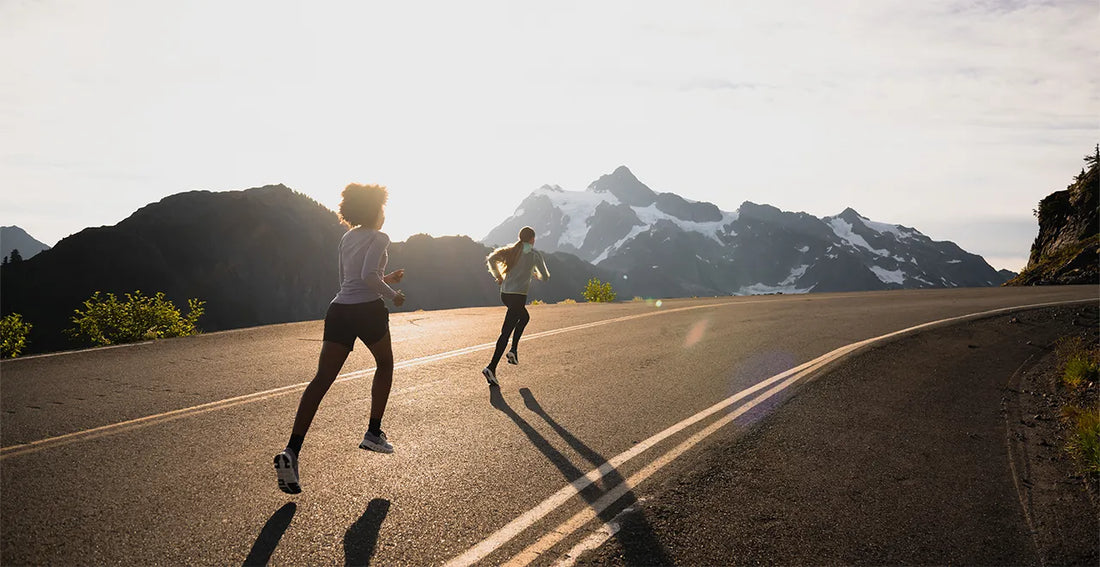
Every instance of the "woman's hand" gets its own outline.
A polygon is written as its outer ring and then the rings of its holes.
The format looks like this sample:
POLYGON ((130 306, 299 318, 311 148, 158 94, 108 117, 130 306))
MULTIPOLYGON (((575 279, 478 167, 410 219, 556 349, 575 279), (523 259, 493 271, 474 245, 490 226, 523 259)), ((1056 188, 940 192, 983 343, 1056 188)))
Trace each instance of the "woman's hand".
POLYGON ((388 274, 383 277, 383 281, 387 284, 391 285, 399 283, 403 278, 405 270, 403 269, 398 269, 388 274))
POLYGON ((394 305, 399 307, 404 304, 406 299, 405 295, 402 291, 398 291, 393 300, 394 305))

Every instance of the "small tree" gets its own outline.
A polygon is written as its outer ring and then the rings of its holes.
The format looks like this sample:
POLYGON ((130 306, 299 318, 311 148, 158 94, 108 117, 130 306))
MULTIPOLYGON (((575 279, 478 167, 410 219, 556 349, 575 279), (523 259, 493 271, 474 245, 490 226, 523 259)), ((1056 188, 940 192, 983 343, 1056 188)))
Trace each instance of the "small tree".
POLYGON ((21 255, 17 249, 12 249, 10 256, 10 263, 14 263, 21 262, 23 259, 21 255))
POLYGON ((0 318, 0 358, 13 358, 18 356, 26 346, 27 342, 26 338, 33 325, 23 321, 20 314, 12 313, 0 318))
POLYGON ((613 290, 610 282, 602 282, 597 278, 593 277, 587 283, 585 288, 582 293, 585 300, 589 302, 611 302, 615 300, 616 294, 613 290))
POLYGON ((196 299, 188 299, 189 312, 185 317, 160 291, 153 297, 144 296, 139 289, 132 294, 126 293, 126 301, 121 301, 113 294, 108 293, 105 297, 98 291, 89 299, 84 302, 84 310, 76 309, 72 321, 76 326, 66 331, 70 336, 94 346, 101 346, 172 337, 193 335, 201 332, 196 326, 197 319, 204 313, 204 302, 196 299))

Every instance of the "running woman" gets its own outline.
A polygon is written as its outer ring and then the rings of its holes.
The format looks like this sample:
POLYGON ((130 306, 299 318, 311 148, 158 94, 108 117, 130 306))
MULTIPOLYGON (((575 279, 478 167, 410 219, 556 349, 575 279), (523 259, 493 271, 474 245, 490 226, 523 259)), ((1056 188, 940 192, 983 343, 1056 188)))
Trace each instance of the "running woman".
POLYGON ((339 211, 341 222, 349 227, 339 244, 339 265, 340 289, 328 308, 324 321, 323 341, 316 374, 302 394, 287 447, 273 458, 279 487, 285 493, 301 493, 298 471, 298 457, 307 431, 322 399, 338 375, 357 338, 365 344, 375 358, 376 368, 372 384, 370 417, 368 427, 359 448, 392 454, 393 447, 380 427, 390 391, 394 364, 388 323, 389 313, 384 303, 383 297, 399 307, 405 302, 404 294, 389 287, 403 280, 403 268, 383 276, 388 260, 387 249, 390 239, 381 229, 385 219, 383 210, 388 196, 387 188, 377 185, 350 184, 343 190, 339 211))
POLYGON ((532 276, 544 281, 550 278, 542 254, 533 248, 535 240, 535 231, 530 227, 524 227, 519 231, 518 240, 514 244, 496 249, 487 258, 489 272, 501 287, 501 301, 508 308, 505 317, 492 359, 489 365, 481 371, 490 385, 499 385, 496 375, 498 364, 511 336, 512 340, 512 347, 507 353, 507 362, 514 365, 518 364, 518 344, 524 329, 531 318, 525 306, 532 276))

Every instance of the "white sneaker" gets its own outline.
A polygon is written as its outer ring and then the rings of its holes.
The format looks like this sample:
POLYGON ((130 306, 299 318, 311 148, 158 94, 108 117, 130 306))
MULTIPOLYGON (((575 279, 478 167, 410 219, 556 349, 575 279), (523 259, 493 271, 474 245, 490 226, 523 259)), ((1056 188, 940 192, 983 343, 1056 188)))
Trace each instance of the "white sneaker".
POLYGON ((500 386, 494 372, 489 368, 487 367, 482 370, 483 377, 484 376, 489 384, 495 386, 500 386))
POLYGON ((508 363, 514 365, 518 365, 518 354, 513 351, 506 351, 506 358, 508 363))
POLYGON ((387 439, 385 433, 380 431, 378 435, 375 435, 368 430, 365 434, 363 439, 359 446, 360 448, 374 451, 382 453, 392 453, 394 449, 387 439))
POLYGON ((302 491, 299 483, 298 468, 298 460, 296 455, 290 450, 284 450, 274 457, 274 466, 277 473, 277 479, 279 488, 284 492, 290 494, 297 494, 302 491))

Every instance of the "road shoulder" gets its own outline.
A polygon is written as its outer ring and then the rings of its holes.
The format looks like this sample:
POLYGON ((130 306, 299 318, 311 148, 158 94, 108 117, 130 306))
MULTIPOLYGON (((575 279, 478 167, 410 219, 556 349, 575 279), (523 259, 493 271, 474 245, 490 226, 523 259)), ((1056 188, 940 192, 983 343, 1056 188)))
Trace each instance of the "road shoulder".
MULTIPOLYGON (((724 437, 682 463, 681 473, 642 490, 648 498, 635 514, 626 516, 616 537, 579 559, 584 564, 623 564, 622 539, 633 537, 633 526, 646 524, 675 564, 1038 564, 1042 563, 1097 564, 1097 506, 1079 479, 1074 483, 1066 461, 1041 450, 1051 422, 1026 417, 1051 414, 1034 409, 1036 387, 1058 337, 1083 332, 1074 307, 1059 307, 972 321, 904 337, 858 354, 798 389, 785 403, 755 424, 727 426, 724 437)), ((1090 328, 1083 330, 1095 336, 1095 304, 1090 328)))

